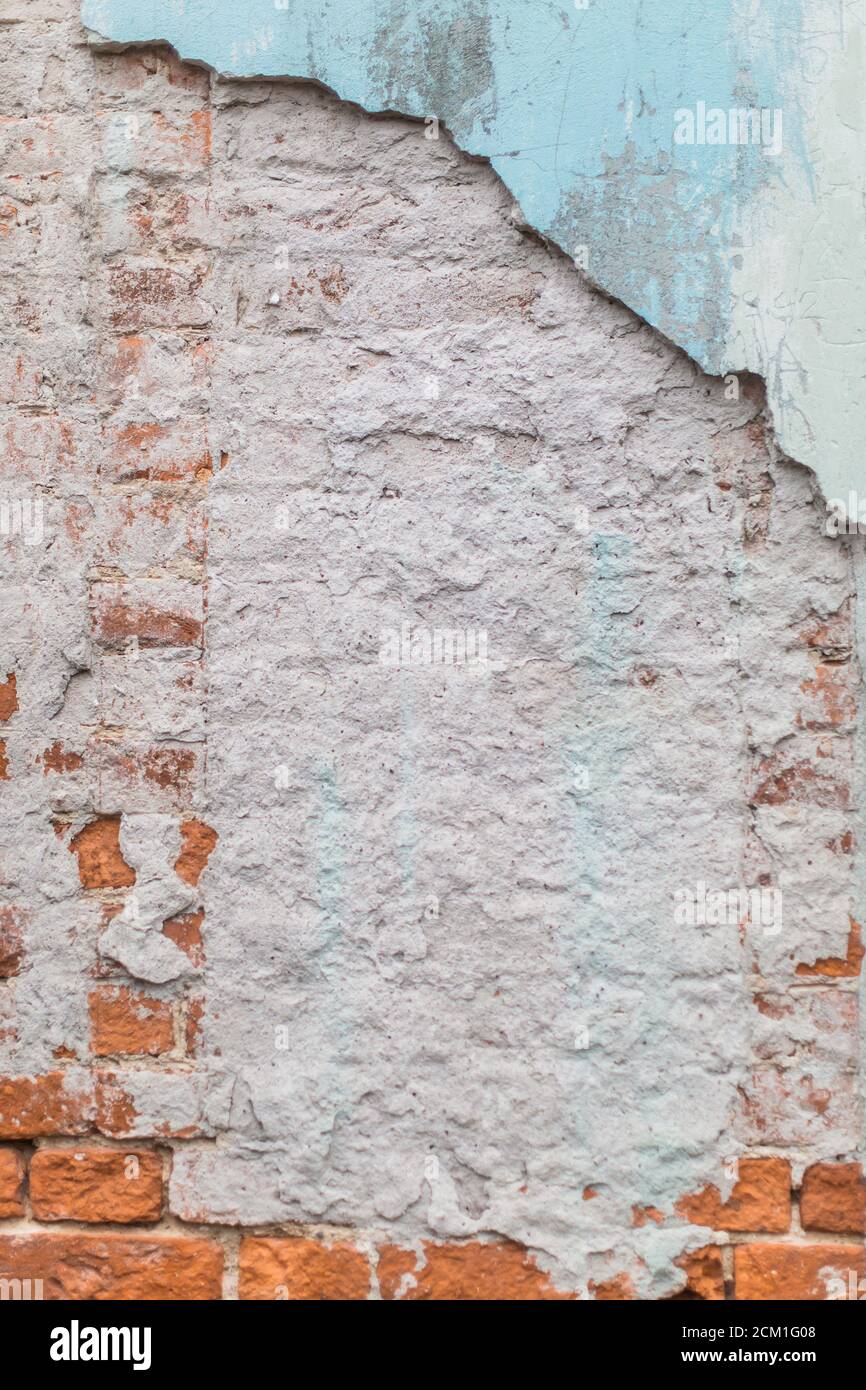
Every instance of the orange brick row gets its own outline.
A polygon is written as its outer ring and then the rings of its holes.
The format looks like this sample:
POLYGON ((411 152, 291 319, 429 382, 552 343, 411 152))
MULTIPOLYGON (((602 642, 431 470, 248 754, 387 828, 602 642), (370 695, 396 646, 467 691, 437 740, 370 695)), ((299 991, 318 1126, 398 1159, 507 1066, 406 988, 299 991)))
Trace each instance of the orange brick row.
MULTIPOLYGON (((239 1297, 251 1301, 354 1301, 379 1296, 386 1300, 465 1301, 488 1300, 547 1301, 574 1299, 576 1291, 560 1288, 525 1249, 512 1242, 423 1243, 417 1250, 386 1244, 373 1253, 347 1240, 278 1235, 244 1236, 239 1252, 239 1297)), ((158 1232, 16 1232, 0 1236, 0 1269, 5 1277, 42 1281, 43 1298, 212 1299, 222 1297, 223 1252, 218 1239, 197 1236, 179 1237, 158 1232)), ((864 1178, 859 1164, 819 1162, 805 1172, 800 1198, 803 1229, 846 1235, 840 1240, 759 1240, 734 1247, 732 1297, 742 1301, 860 1299, 866 1291, 866 1247, 856 1236, 864 1230, 864 1178)), ((163 1161, 149 1149, 38 1148, 28 1163, 25 1147, 0 1146, 0 1220, 19 1220, 29 1214, 39 1222, 142 1226, 159 1222, 164 1210, 163 1161)), ((730 1197, 723 1203, 714 1188, 684 1199, 678 1212, 690 1221, 740 1233, 785 1229, 790 1225, 790 1172, 784 1159, 743 1160, 730 1197)), ((726 1298, 721 1247, 709 1244, 680 1258, 689 1293, 706 1300, 726 1298)), ((589 1285, 595 1299, 629 1299, 638 1296, 626 1273, 589 1285)))
POLYGON ((163 1163, 159 1154, 149 1150, 42 1148, 33 1153, 28 1172, 25 1151, 9 1147, 0 1147, 0 1218, 20 1217, 25 1214, 24 1195, 26 1184, 33 1218, 47 1222, 73 1221, 90 1224, 111 1223, 127 1224, 156 1222, 160 1219, 163 1207, 163 1163))

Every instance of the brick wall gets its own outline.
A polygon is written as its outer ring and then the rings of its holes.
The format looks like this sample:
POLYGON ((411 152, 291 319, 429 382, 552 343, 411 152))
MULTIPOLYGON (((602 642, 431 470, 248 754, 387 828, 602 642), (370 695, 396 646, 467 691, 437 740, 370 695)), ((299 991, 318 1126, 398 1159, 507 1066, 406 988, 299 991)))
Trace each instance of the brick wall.
POLYGON ((73 1298, 814 1298, 847 1295, 865 1275, 857 998, 863 957, 856 904, 858 671, 849 552, 824 536, 807 474, 776 455, 756 381, 711 382, 523 229, 496 177, 414 123, 366 117, 309 86, 225 83, 157 48, 110 54, 87 47, 72 0, 5 0, 0 218, 6 350, 0 363, 2 495, 32 510, 30 533, 4 535, 0 694, 3 855, 0 867, 0 1277, 42 1279, 46 1296, 73 1298), (489 635, 493 672, 390 671, 379 659, 380 634, 405 622, 489 635), (697 883, 782 891, 785 922, 676 920, 674 894, 697 883))

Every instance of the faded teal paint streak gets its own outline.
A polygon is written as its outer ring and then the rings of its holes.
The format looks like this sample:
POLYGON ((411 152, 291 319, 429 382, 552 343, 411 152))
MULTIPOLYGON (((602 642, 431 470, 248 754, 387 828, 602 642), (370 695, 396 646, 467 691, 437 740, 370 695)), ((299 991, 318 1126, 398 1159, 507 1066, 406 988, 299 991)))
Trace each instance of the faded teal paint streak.
POLYGON ((748 369, 764 374, 783 448, 817 469, 829 490, 857 484, 866 429, 866 275, 866 243, 863 63, 860 49, 866 0, 682 0, 589 0, 588 8, 547 0, 291 0, 247 0, 82 0, 83 21, 93 30, 119 43, 166 39, 183 55, 235 76, 284 75, 315 79, 368 110, 440 118, 468 152, 489 158, 534 227, 563 246, 601 287, 620 298, 713 372, 748 369), (752 142, 679 143, 677 111, 698 109, 781 113, 781 148, 769 153, 770 128, 752 142), (821 271, 821 244, 830 248, 831 274, 821 271), (816 298, 811 317, 802 309, 804 290, 816 298))
POLYGON ((347 833, 345 807, 338 791, 334 770, 328 763, 321 763, 314 771, 316 806, 310 827, 314 863, 317 901, 322 914, 321 947, 318 953, 321 987, 319 1006, 323 1029, 332 1048, 330 1063, 336 1067, 352 1035, 353 1009, 346 991, 345 948, 347 833))

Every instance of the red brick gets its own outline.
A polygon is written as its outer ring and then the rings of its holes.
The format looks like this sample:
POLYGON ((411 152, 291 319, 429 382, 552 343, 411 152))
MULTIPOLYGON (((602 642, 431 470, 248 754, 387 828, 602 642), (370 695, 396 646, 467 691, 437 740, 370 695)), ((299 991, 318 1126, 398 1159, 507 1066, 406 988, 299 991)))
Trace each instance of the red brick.
POLYGON ((802 962, 797 964, 796 971, 797 975, 803 977, 853 978, 859 976, 863 957, 866 952, 861 940, 861 926, 853 919, 849 919, 850 926, 845 956, 821 958, 810 964, 802 962))
POLYGON ((740 1089, 738 1114, 735 1121, 735 1137, 745 1146, 758 1144, 779 1149, 826 1142, 825 1136, 850 1129, 856 1102, 856 1077, 852 1074, 836 1071, 831 1085, 817 1081, 812 1071, 792 1071, 763 1066, 753 1072, 749 1081, 740 1089))
POLYGON ((140 92, 150 86, 163 101, 167 94, 165 84, 180 91, 197 93, 203 98, 207 98, 209 88, 206 72, 183 61, 173 52, 166 48, 155 49, 144 47, 111 54, 109 60, 99 63, 94 72, 99 95, 114 98, 126 98, 133 92, 140 92))
POLYGON ((126 1152, 115 1150, 38 1149, 32 1160, 30 1170, 30 1197, 34 1218, 44 1221, 74 1220, 89 1223, 109 1222, 124 1223, 157 1221, 160 1217, 162 1204, 162 1162, 159 1155, 147 1150, 126 1152))
POLYGON ((84 1133, 91 1127, 93 1118, 93 1096, 89 1080, 80 1074, 56 1072, 30 1077, 0 1077, 0 1139, 20 1140, 51 1135, 76 1135, 84 1133))
POLYGON ((195 573, 203 565, 206 555, 207 517, 203 502, 189 497, 184 490, 161 487, 155 491, 139 490, 130 493, 106 492, 100 501, 98 534, 94 544, 94 561, 114 571, 130 575, 139 575, 154 567, 164 571, 195 573))
POLYGON ((16 1150, 9 1148, 0 1148, 0 1220, 24 1215, 23 1197, 24 1163, 21 1154, 16 1150))
POLYGON ((856 714, 856 703, 852 688, 853 675, 849 663, 834 664, 818 664, 815 669, 814 676, 802 682, 799 688, 807 698, 805 711, 798 713, 796 724, 811 731, 826 730, 837 730, 851 726, 856 714))
POLYGON ((720 1301, 725 1299, 725 1288, 721 1249, 714 1245, 708 1245, 685 1253, 674 1261, 686 1273, 686 1292, 697 1298, 709 1301, 720 1301))
POLYGON ((866 1185, 860 1163, 818 1163, 807 1169, 804 1175, 800 1199, 800 1216, 803 1229, 837 1233, 866 1232, 866 1185))
POLYGON ((65 774, 73 772, 81 768, 84 760, 81 754, 66 749, 60 741, 55 741, 51 746, 45 749, 38 761, 42 761, 43 773, 46 777, 49 773, 65 774))
POLYGON ((85 888, 120 888, 134 885, 136 878, 135 872, 124 860, 119 846, 120 816, 99 817, 85 825, 72 839, 70 847, 78 859, 80 881, 85 888))
POLYGON ((205 958, 201 928, 205 917, 205 911, 201 910, 181 915, 165 920, 162 930, 164 935, 173 941, 188 957, 194 966, 198 968, 202 966, 205 958))
POLYGON ((200 1238, 106 1234, 41 1233, 30 1235, 0 1235, 0 1270, 6 1278, 41 1280, 44 1298, 54 1300, 153 1300, 194 1301, 220 1299, 222 1288, 222 1249, 216 1242, 200 1238))
POLYGON ((156 482, 207 481, 212 473, 212 459, 207 443, 205 422, 200 419, 176 421, 166 424, 147 422, 113 427, 108 439, 109 457, 107 472, 115 481, 146 480, 156 482))
POLYGON ((102 793, 116 803, 121 803, 129 813, 156 813, 182 815, 189 812, 200 779, 202 744, 122 744, 106 743, 100 753, 100 774, 102 793))
POLYGON ((428 1300, 511 1300, 530 1301, 565 1300, 573 1298, 573 1294, 559 1291, 522 1246, 512 1242, 485 1243, 472 1241, 464 1244, 437 1244, 425 1241, 419 1267, 415 1253, 395 1246, 385 1246, 379 1251, 378 1277, 383 1299, 428 1300))
POLYGON ((159 1055, 172 1049, 174 1041, 172 1004, 168 1001, 150 998, 127 987, 102 987, 92 992, 89 998, 91 1026, 91 1049, 96 1056, 130 1055, 159 1055))
POLYGON ((17 677, 14 672, 8 674, 4 680, 0 682, 0 721, 7 722, 18 709, 17 686, 17 677))
POLYGON ((154 585, 101 586, 95 597, 93 617, 94 638, 103 646, 110 649, 126 648, 134 641, 143 648, 201 647, 203 629, 200 610, 201 597, 199 591, 191 592, 185 605, 175 589, 164 592, 158 604, 153 597, 154 585))
POLYGON ((0 979, 9 979, 19 972, 23 958, 23 929, 27 914, 21 909, 15 906, 0 907, 0 979))
POLYGON ((772 1243, 756 1243, 738 1246, 735 1251, 735 1297, 740 1300, 799 1300, 814 1301, 827 1299, 834 1288, 833 1279, 844 1289, 848 1284, 850 1271, 854 1271, 857 1280, 862 1279, 866 1270, 866 1253, 862 1245, 822 1244, 807 1246, 772 1243))
POLYGON ((39 401, 43 379, 41 369, 35 359, 27 353, 10 351, 3 354, 0 360, 0 404, 24 404, 33 405, 39 401))
POLYGON ((850 799, 848 780, 833 775, 831 769, 817 766, 807 759, 785 764, 778 755, 762 760, 756 771, 758 783, 751 799, 755 805, 783 805, 793 801, 825 807, 847 807, 850 799))
POLYGON ((588 1287, 594 1298, 598 1301, 634 1301, 637 1296, 630 1276, 623 1272, 607 1280, 598 1282, 593 1280, 589 1281, 588 1287))
POLYGON ((175 872, 191 886, 196 886, 205 867, 218 838, 217 832, 200 820, 194 819, 181 823, 181 850, 175 865, 175 872))
POLYGON ((678 1215, 693 1224, 729 1231, 761 1231, 780 1233, 789 1230, 791 1217, 791 1184, 790 1163, 780 1158, 744 1158, 739 1161, 737 1179, 728 1201, 723 1203, 717 1186, 708 1185, 700 1192, 681 1199, 676 1208, 678 1215))
POLYGON ((303 1238, 270 1238, 248 1237, 241 1244, 239 1293, 242 1300, 292 1300, 353 1301, 367 1299, 370 1289, 370 1271, 368 1257, 351 1245, 339 1242, 331 1245, 303 1238))
POLYGON ((188 1056, 193 1057, 197 1055, 198 1050, 201 1039, 201 1026, 205 1010, 205 1002, 203 997, 199 995, 193 995, 188 999, 185 1024, 185 1036, 186 1052, 188 1056))

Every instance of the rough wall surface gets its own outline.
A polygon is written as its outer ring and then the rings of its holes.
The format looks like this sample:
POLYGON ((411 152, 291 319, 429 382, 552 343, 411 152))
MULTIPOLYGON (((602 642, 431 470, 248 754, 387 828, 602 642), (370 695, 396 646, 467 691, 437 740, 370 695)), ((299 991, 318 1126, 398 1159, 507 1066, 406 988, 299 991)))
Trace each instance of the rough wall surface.
POLYGON ((412 120, 370 117, 307 84, 224 81, 157 48, 101 53, 86 45, 73 0, 5 0, 0 229, 7 350, 2 357, 2 465, 9 524, 4 524, 0 697, 3 842, 0 918, 0 1276, 39 1279, 54 1297, 828 1297, 865 1275, 859 1078, 858 661, 852 550, 825 535, 808 473, 776 453, 755 379, 725 387, 584 281, 562 254, 522 230, 496 174, 412 120))

